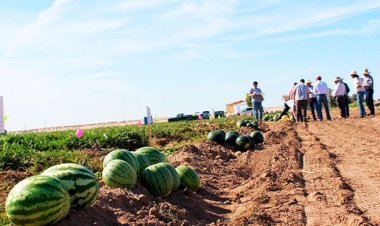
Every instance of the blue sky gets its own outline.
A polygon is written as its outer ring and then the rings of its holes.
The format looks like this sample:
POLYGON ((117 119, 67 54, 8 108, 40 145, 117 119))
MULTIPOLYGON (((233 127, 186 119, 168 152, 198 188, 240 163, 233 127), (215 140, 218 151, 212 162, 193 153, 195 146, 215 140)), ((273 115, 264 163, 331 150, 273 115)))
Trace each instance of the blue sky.
POLYGON ((47 126, 67 125, 135 119, 144 117, 146 105, 151 106, 154 115, 160 117, 171 116, 181 112, 188 113, 212 109, 225 111, 225 104, 244 98, 253 81, 257 80, 265 95, 264 107, 281 105, 281 95, 288 92, 291 84, 301 78, 312 79, 319 73, 332 88, 335 76, 342 76, 351 86, 350 71, 368 68, 375 77, 375 98, 379 96, 376 90, 380 85, 376 75, 380 74, 380 1, 311 1, 259 0, 255 1, 221 0, 188 1, 172 0, 86 0, 42 0, 16 1, 0 0, 0 95, 4 96, 7 130, 29 129, 47 126))

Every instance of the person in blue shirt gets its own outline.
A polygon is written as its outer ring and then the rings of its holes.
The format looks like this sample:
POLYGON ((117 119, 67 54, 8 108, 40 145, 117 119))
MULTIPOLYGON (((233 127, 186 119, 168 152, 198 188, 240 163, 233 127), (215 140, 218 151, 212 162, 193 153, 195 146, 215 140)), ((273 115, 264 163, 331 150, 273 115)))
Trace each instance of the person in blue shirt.
POLYGON ((263 109, 262 103, 263 99, 263 94, 260 88, 256 87, 258 86, 258 82, 256 81, 253 82, 253 86, 250 90, 250 96, 252 97, 253 109, 253 115, 255 116, 256 120, 260 122, 262 121, 263 109))

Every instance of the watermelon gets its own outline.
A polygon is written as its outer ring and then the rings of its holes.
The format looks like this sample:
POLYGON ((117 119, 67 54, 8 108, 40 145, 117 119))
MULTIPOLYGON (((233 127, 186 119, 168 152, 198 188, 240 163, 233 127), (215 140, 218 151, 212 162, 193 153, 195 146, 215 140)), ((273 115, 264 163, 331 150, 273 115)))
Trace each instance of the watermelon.
POLYGON ((152 147, 142 147, 135 151, 136 153, 140 153, 146 157, 151 165, 156 164, 160 162, 168 162, 168 160, 164 153, 157 149, 152 147))
POLYGON ((208 141, 212 141, 217 143, 219 144, 223 144, 225 141, 225 135, 223 131, 223 133, 219 130, 214 130, 216 131, 211 131, 208 135, 207 139, 208 141))
POLYGON ((173 177, 170 171, 166 165, 161 163, 160 163, 149 166, 143 171, 142 178, 142 183, 149 191, 152 195, 163 197, 167 197, 172 191, 174 182, 173 181, 173 177))
POLYGON ((170 172, 172 176, 173 180, 173 189, 171 190, 177 190, 179 188, 180 184, 180 179, 178 174, 174 167, 168 163, 158 163, 164 165, 170 172))
POLYGON ((25 179, 16 184, 9 193, 5 203, 6 214, 10 221, 15 225, 28 225, 37 226, 50 224, 54 224, 61 220, 68 214, 70 207, 70 196, 66 186, 58 179, 50 176, 39 175, 37 176, 33 176, 25 179))
POLYGON ((239 120, 237 123, 237 127, 240 128, 246 126, 248 122, 245 120, 239 120))
POLYGON ((227 131, 225 138, 225 142, 230 145, 234 146, 235 144, 236 139, 240 136, 239 135, 237 132, 233 131, 229 131, 228 133, 227 131))
POLYGON ((137 175, 135 170, 132 165, 127 162, 122 160, 117 159, 109 162, 105 168, 104 168, 102 173, 103 181, 109 186, 115 188, 119 188, 123 187, 131 189, 135 187, 137 180, 137 175))
POLYGON ((138 161, 130 151, 123 149, 117 149, 107 154, 103 161, 103 168, 106 167, 106 166, 110 161, 118 159, 121 160, 125 161, 129 163, 135 170, 137 174, 140 170, 139 162, 138 161))
POLYGON ((252 121, 251 125, 252 123, 252 127, 250 127, 257 130, 258 128, 259 130, 259 126, 257 121, 252 121))
POLYGON ((255 131, 251 133, 250 136, 253 139, 254 143, 254 144, 258 144, 263 142, 264 141, 264 137, 263 137, 262 133, 259 132, 259 131, 255 131))
POLYGON ((200 186, 200 179, 197 173, 190 167, 183 165, 176 167, 176 170, 180 178, 180 187, 183 188, 188 188, 194 191, 198 190, 200 186))
POLYGON ((145 155, 141 153, 136 152, 132 152, 132 153, 137 160, 138 160, 139 164, 140 168, 139 166, 140 171, 137 174, 137 176, 139 179, 144 169, 150 165, 151 165, 148 158, 145 155))
POLYGON ((236 145, 238 148, 239 149, 243 151, 245 150, 249 150, 253 145, 252 141, 250 137, 245 135, 241 135, 243 136, 239 136, 236 140, 236 145))
POLYGON ((71 199, 71 208, 82 209, 90 206, 96 201, 99 191, 99 184, 96 176, 91 170, 84 166, 76 164, 70 163, 65 163, 67 164, 62 164, 51 167, 43 172, 41 175, 50 176, 54 177, 60 180, 68 189, 71 199))

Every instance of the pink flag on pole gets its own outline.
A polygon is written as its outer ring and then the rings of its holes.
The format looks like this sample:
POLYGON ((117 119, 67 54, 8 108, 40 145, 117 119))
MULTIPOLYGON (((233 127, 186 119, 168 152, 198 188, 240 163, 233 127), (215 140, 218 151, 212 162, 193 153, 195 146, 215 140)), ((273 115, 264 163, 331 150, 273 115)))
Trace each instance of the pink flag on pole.
POLYGON ((84 130, 80 128, 78 128, 76 132, 76 136, 79 138, 81 138, 84 134, 84 130))
POLYGON ((141 127, 142 125, 142 123, 140 119, 137 123, 138 127, 141 127))
POLYGON ((199 115, 198 119, 201 120, 203 119, 201 115, 199 115))

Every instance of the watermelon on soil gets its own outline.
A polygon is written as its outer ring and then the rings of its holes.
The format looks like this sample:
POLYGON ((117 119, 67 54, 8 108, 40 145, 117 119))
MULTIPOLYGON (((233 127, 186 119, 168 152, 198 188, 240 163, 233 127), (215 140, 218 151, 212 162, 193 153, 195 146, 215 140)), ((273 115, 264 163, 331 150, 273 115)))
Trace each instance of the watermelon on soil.
POLYGON ((253 146, 253 145, 252 141, 250 137, 245 135, 241 135, 243 136, 239 136, 236 140, 236 145, 241 151, 242 149, 242 151, 251 149, 253 146))
POLYGON ((121 160, 128 162, 135 170, 137 174, 140 170, 139 162, 138 161, 130 151, 123 149, 117 149, 107 154, 103 161, 103 168, 106 167, 106 166, 110 161, 118 159, 121 160))
POLYGON ((149 161, 149 162, 151 165, 156 164, 160 162, 168 162, 168 160, 164 153, 157 149, 152 147, 143 147, 138 149, 134 152, 144 155, 149 161))
POLYGON ((5 206, 6 211, 5 211, 8 218, 14 225, 31 225, 36 226, 54 224, 64 218, 68 214, 70 207, 70 196, 66 186, 58 179, 53 177, 47 176, 39 175, 27 178, 16 184, 8 194, 5 206))
POLYGON ((132 153, 138 161, 139 163, 140 168, 139 166, 140 171, 137 174, 137 176, 139 179, 144 169, 150 165, 151 165, 148 158, 143 154, 138 152, 132 152, 132 153))
POLYGON ((234 131, 229 131, 228 133, 227 131, 225 138, 225 142, 230 145, 234 146, 235 144, 236 139, 239 137, 239 133, 238 133, 234 131))
POLYGON ((237 127, 240 128, 246 126, 248 122, 245 120, 239 120, 237 123, 237 127))
POLYGON ((220 144, 224 144, 225 140, 225 135, 224 130, 222 133, 220 130, 217 130, 209 132, 207 139, 208 141, 212 141, 217 143, 220 144))
POLYGON ((96 176, 91 170, 84 166, 77 164, 69 163, 65 163, 51 167, 44 171, 41 175, 50 176, 57 178, 67 187, 71 198, 71 208, 82 209, 90 206, 96 201, 99 191, 99 184, 96 176))
POLYGON ((264 142, 264 138, 262 134, 262 133, 259 132, 259 131, 255 131, 251 133, 250 136, 253 139, 254 143, 254 144, 258 144, 264 142))
POLYGON ((121 160, 117 159, 109 162, 105 168, 103 169, 102 176, 104 182, 109 186, 115 188, 121 188, 123 187, 131 189, 135 187, 136 185, 137 179, 137 175, 135 169, 128 162, 121 160))
POLYGON ((146 168, 143 172, 142 177, 142 181, 143 185, 147 188, 152 195, 163 197, 167 197, 172 191, 174 182, 173 181, 173 177, 170 171, 166 166, 166 165, 158 163, 150 166, 146 168))
POLYGON ((200 179, 197 173, 190 167, 183 165, 176 167, 176 170, 180 178, 180 187, 183 188, 188 188, 194 191, 198 190, 200 186, 200 179))
POLYGON ((173 166, 168 163, 158 163, 164 165, 170 172, 172 176, 173 180, 173 189, 172 189, 173 191, 178 189, 180 185, 180 178, 177 172, 173 166))

